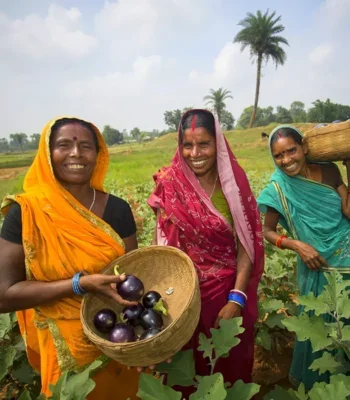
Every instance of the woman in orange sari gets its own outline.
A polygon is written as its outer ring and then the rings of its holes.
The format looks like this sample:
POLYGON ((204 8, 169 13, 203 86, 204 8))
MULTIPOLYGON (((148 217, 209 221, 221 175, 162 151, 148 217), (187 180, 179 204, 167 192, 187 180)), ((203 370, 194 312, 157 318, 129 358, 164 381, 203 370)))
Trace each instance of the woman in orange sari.
MULTIPOLYGON (((5 218, 0 237, 0 313, 16 311, 22 335, 26 344, 29 361, 41 374, 42 392, 50 396, 49 385, 56 383, 61 374, 67 371, 78 371, 99 357, 101 353, 84 335, 80 319, 81 294, 90 292, 106 296, 124 305, 131 304, 118 296, 114 285, 125 277, 107 276, 99 273, 106 265, 126 252, 137 248, 135 221, 129 206, 124 200, 106 193, 102 187, 108 164, 108 151, 100 131, 93 124, 74 118, 61 118, 47 123, 42 133, 37 155, 25 178, 23 194, 6 197, 1 207, 5 218)), ((87 399, 108 399, 112 392, 117 399, 136 398, 138 373, 112 361, 93 377, 97 385, 87 399)))

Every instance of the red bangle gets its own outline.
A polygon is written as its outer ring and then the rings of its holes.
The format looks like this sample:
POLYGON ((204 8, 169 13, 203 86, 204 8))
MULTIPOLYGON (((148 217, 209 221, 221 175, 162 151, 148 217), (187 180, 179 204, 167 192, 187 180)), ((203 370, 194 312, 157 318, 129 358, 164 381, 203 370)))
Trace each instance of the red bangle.
POLYGON ((284 238, 288 238, 284 235, 282 235, 278 237, 276 241, 276 247, 283 249, 282 248, 282 247, 281 243, 284 238))

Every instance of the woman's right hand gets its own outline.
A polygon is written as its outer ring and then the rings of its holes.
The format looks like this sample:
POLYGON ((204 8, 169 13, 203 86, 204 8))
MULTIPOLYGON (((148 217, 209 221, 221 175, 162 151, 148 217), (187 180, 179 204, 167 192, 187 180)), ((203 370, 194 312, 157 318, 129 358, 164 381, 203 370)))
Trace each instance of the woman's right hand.
POLYGON ((298 242, 295 249, 295 250, 298 254, 307 267, 312 270, 318 270, 322 268, 323 267, 328 267, 327 261, 311 246, 303 242, 299 241, 298 242))
POLYGON ((137 302, 128 301, 122 298, 118 293, 116 289, 116 285, 121 282, 126 278, 125 274, 117 275, 92 274, 90 275, 84 275, 80 277, 80 286, 87 292, 104 295, 114 300, 123 306, 127 306, 136 305, 137 302))

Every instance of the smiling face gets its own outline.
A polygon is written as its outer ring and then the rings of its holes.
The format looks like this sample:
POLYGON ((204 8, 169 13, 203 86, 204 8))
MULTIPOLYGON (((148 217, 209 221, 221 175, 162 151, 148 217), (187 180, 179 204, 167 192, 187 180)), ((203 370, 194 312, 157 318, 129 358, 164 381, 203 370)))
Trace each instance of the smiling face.
POLYGON ((188 165, 195 174, 197 176, 203 176, 212 171, 216 166, 216 143, 215 139, 206 128, 198 127, 193 130, 190 128, 184 131, 182 146, 182 155, 188 165))
POLYGON ((97 156, 96 142, 94 141, 93 134, 89 129, 77 123, 69 123, 60 127, 53 133, 50 141, 51 159, 54 172, 56 179, 62 184, 89 184, 94 168, 96 164, 97 156))
POLYGON ((294 139, 290 137, 281 137, 273 143, 272 148, 272 154, 274 158, 276 165, 288 175, 291 176, 302 175, 307 165, 305 156, 308 150, 307 145, 304 143, 301 145, 294 141, 294 139))

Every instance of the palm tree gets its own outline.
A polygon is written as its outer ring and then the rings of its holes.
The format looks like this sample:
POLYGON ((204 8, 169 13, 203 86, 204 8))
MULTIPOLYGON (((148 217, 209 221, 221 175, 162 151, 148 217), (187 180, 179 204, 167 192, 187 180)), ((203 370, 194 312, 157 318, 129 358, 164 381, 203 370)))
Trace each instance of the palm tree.
POLYGON ((211 103, 220 123, 221 120, 223 111, 225 110, 226 106, 226 105, 224 101, 229 98, 233 99, 233 98, 230 91, 222 88, 217 89, 219 90, 210 89, 210 94, 204 97, 203 100, 206 101, 206 105, 211 103))
POLYGON ((260 87, 261 71, 263 61, 268 62, 271 57, 276 66, 283 65, 286 60, 286 53, 280 45, 281 44, 289 45, 287 40, 278 34, 284 31, 285 27, 279 23, 281 16, 275 18, 275 11, 269 15, 269 9, 263 14, 259 10, 255 15, 251 13, 247 13, 247 17, 237 24, 243 27, 237 34, 232 42, 241 44, 241 52, 248 46, 250 49, 250 53, 252 58, 257 60, 257 72, 255 98, 253 110, 248 128, 252 127, 254 122, 258 105, 260 87))

